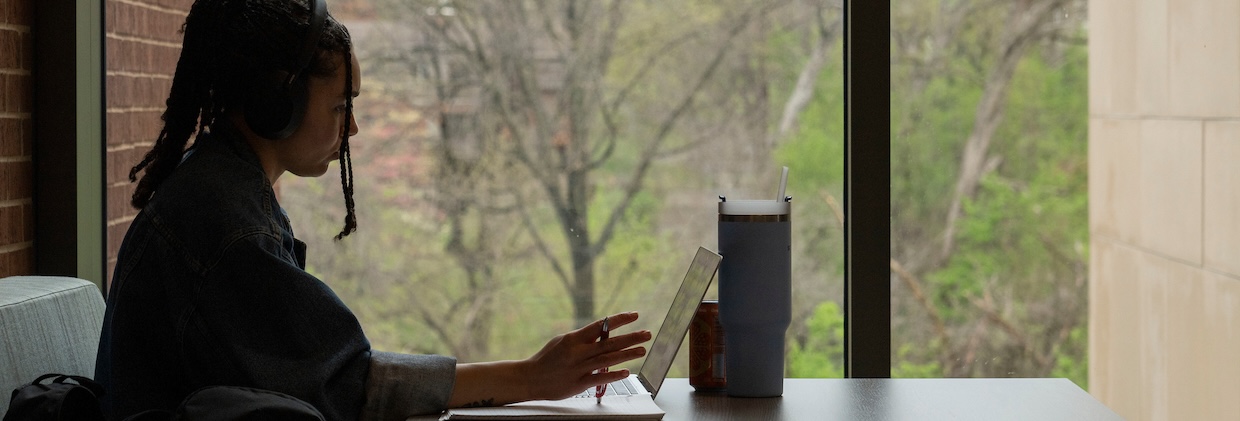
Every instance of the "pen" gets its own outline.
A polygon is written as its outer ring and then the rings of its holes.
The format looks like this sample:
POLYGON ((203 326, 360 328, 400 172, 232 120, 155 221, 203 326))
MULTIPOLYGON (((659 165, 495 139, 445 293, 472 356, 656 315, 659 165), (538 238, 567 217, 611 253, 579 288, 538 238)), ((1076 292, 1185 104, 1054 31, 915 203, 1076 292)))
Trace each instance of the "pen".
MULTIPOLYGON (((608 339, 609 331, 608 317, 603 318, 602 330, 599 341, 600 344, 608 339)), ((607 383, 605 383, 596 387, 596 403, 601 405, 601 398, 605 392, 607 387, 607 383)), ((607 373, 609 368, 603 367, 598 370, 598 373, 607 373)))

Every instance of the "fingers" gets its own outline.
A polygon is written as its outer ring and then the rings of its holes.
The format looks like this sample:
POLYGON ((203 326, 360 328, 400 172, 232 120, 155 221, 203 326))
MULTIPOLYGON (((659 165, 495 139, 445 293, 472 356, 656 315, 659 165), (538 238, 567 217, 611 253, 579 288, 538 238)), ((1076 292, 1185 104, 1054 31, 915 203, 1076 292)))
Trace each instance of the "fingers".
MULTIPOLYGON (((573 332, 573 334, 580 342, 593 342, 598 340, 602 331, 603 319, 599 319, 573 332)), ((614 332, 618 328, 633 322, 639 317, 637 312, 626 312, 619 313, 606 317, 608 323, 609 331, 614 332)))
POLYGON ((599 367, 609 367, 639 358, 646 354, 646 349, 643 347, 634 347, 618 351, 610 352, 598 355, 590 360, 590 366, 599 367))
POLYGON ((626 369, 621 370, 611 371, 602 373, 592 374, 589 380, 591 384, 586 387, 590 387, 622 380, 630 375, 630 371, 626 369))
POLYGON ((602 352, 607 353, 628 348, 649 341, 653 334, 647 330, 643 330, 636 332, 629 333, 622 335, 614 336, 602 343, 602 352))
MULTIPOLYGON (((639 315, 636 311, 619 313, 607 317, 610 329, 614 330, 619 327, 629 324, 637 320, 639 315)), ((601 329, 601 321, 598 322, 601 329)))

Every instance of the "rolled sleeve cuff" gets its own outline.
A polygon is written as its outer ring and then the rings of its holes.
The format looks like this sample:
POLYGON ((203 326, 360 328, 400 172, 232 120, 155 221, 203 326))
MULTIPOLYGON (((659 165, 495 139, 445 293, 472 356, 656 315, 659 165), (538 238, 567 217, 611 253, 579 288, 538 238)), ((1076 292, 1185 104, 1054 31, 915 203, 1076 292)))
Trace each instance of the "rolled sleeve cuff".
POLYGON ((454 386, 456 363, 455 358, 435 355, 412 355, 387 352, 371 351, 370 366, 365 386, 365 401, 360 419, 368 421, 404 421, 408 416, 439 413, 445 409, 454 386))

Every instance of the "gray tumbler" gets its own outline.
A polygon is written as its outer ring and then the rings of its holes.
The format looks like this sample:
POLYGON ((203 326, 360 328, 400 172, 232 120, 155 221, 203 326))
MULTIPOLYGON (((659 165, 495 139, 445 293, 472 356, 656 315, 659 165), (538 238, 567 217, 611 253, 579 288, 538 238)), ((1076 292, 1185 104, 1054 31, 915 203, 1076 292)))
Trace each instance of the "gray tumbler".
POLYGON ((740 397, 773 397, 782 395, 784 374, 785 334, 791 320, 791 244, 790 203, 786 200, 730 200, 720 197, 718 229, 719 252, 723 257, 719 271, 718 298, 721 323, 726 334, 725 357, 727 372, 727 395, 740 397))

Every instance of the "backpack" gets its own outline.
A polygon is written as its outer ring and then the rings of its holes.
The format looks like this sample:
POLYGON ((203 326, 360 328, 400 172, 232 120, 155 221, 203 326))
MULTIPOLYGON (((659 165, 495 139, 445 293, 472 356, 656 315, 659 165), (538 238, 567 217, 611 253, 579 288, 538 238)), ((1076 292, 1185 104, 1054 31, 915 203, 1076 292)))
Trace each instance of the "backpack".
MULTIPOLYGON (((198 390, 188 395, 180 404, 175 413, 163 410, 149 410, 127 417, 126 421, 325 421, 324 416, 313 406, 299 399, 279 392, 236 386, 210 386, 198 390)), ((31 383, 13 390, 9 410, 1 421, 105 421, 98 399, 105 393, 101 385, 86 377, 52 373, 41 376, 31 383)))
POLYGON ((101 421, 105 419, 100 408, 99 399, 105 392, 102 386, 87 377, 51 373, 42 375, 32 382, 15 389, 12 393, 8 412, 4 416, 3 421, 35 421, 52 420, 101 421), (43 381, 55 377, 49 384, 43 381))
POLYGON ((299 399, 282 393, 266 390, 235 386, 208 386, 193 392, 182 401, 175 413, 161 410, 150 410, 128 417, 124 421, 312 421, 325 421, 324 416, 313 406, 299 399))

